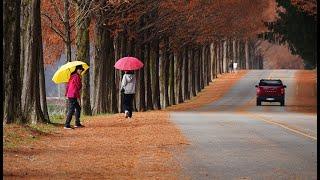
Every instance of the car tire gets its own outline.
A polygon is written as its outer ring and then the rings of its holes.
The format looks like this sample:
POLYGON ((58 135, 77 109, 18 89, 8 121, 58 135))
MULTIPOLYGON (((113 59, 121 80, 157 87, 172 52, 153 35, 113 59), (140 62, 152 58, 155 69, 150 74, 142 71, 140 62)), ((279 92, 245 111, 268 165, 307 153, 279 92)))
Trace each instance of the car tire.
POLYGON ((281 107, 282 106, 285 106, 285 102, 284 97, 280 102, 281 107))
POLYGON ((257 99, 256 104, 257 106, 261 106, 261 100, 257 99))

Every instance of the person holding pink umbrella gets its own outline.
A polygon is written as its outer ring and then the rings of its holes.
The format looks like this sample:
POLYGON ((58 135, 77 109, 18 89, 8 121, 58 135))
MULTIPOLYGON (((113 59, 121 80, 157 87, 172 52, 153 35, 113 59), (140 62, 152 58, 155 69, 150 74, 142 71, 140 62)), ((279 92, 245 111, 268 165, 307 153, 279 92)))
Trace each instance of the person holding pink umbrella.
POLYGON ((143 63, 138 59, 137 58, 128 56, 129 57, 124 57, 120 59, 116 62, 114 66, 115 68, 126 72, 123 76, 121 83, 121 91, 124 95, 123 106, 124 106, 125 116, 127 118, 131 118, 132 116, 132 111, 133 109, 132 104, 135 93, 136 83, 136 78, 133 70, 137 70, 143 67, 143 63))
POLYGON ((123 76, 121 83, 121 91, 124 95, 124 100, 123 102, 125 114, 125 118, 131 118, 132 116, 132 104, 135 93, 136 79, 135 75, 133 71, 125 71, 125 73, 123 76))

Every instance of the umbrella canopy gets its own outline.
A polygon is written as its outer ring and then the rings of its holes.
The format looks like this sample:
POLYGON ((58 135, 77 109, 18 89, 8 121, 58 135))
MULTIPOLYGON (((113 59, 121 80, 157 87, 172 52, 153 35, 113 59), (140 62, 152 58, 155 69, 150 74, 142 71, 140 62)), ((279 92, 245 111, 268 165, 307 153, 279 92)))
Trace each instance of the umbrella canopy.
POLYGON ((64 83, 69 81, 70 76, 73 71, 75 70, 76 66, 81 65, 84 69, 84 71, 80 74, 83 75, 89 67, 85 62, 79 61, 71 61, 73 62, 69 62, 60 67, 55 73, 52 78, 52 81, 56 83, 56 84, 60 83, 64 83))
POLYGON ((137 70, 143 67, 144 65, 140 60, 134 57, 124 57, 120 59, 115 63, 114 67, 117 69, 126 71, 126 70, 128 71, 133 70, 137 70))

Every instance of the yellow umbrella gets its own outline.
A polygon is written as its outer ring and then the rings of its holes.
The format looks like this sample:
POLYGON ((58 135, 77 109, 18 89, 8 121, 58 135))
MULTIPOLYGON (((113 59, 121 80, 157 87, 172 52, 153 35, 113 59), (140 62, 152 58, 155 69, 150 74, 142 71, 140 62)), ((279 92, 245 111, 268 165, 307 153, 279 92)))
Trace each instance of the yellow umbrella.
POLYGON ((71 74, 75 69, 77 65, 82 65, 82 66, 84 69, 84 71, 80 74, 83 75, 89 67, 85 62, 79 61, 71 61, 73 62, 69 62, 60 67, 55 73, 52 78, 52 81, 56 83, 56 84, 61 83, 63 83, 68 82, 71 74))

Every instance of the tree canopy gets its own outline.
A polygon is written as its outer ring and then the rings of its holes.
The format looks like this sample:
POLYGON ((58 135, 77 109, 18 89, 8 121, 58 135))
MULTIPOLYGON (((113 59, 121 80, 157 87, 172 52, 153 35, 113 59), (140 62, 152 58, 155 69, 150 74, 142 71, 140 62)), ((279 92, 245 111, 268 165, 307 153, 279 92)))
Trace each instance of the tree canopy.
POLYGON ((270 32, 266 33, 266 37, 269 41, 274 42, 281 44, 288 44, 292 53, 295 54, 300 55, 304 61, 304 65, 306 69, 312 69, 316 67, 317 63, 317 29, 316 6, 316 1, 312 0, 308 0, 304 1, 300 0, 293 0, 292 2, 289 0, 277 0, 278 4, 278 13, 279 17, 276 22, 267 23, 269 28, 270 32))

